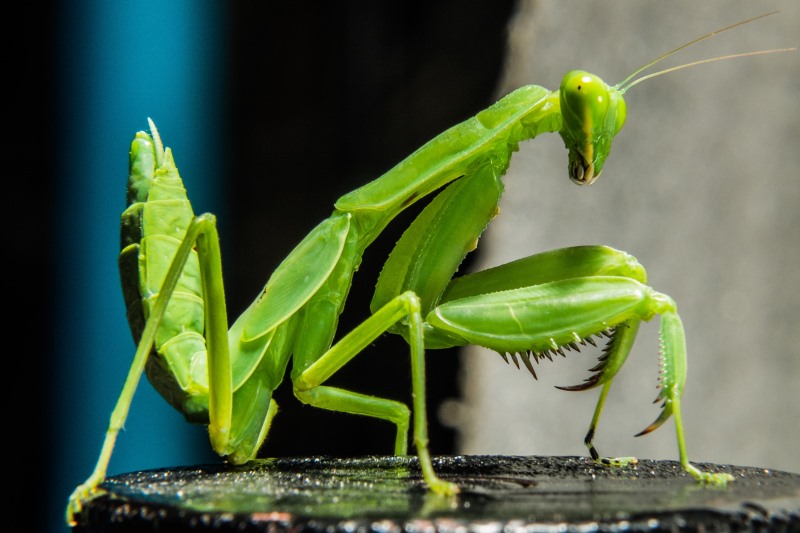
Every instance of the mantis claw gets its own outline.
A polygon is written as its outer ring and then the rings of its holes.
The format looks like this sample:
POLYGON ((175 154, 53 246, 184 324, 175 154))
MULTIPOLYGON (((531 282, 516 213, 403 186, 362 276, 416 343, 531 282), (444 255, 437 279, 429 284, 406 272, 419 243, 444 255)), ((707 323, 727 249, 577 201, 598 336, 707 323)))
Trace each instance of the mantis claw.
POLYGON ((104 491, 98 488, 96 483, 87 482, 77 487, 70 496, 68 503, 66 514, 66 523, 72 527, 78 525, 77 517, 82 513, 85 503, 93 499, 103 493, 104 491))
POLYGON ((428 482, 429 487, 432 492, 440 496, 454 496, 460 492, 459 486, 453 483, 440 480, 437 479, 435 482, 428 482))
MULTIPOLYGON (((656 420, 643 430, 635 435, 635 437, 643 436, 655 430, 668 420, 673 413, 672 404, 671 402, 666 402, 662 407, 660 414, 656 420)), ((656 398, 656 403, 658 400, 656 398)))
POLYGON ((723 473, 714 473, 702 471, 690 464, 685 466, 686 471, 697 480, 707 485, 716 486, 722 488, 726 487, 728 482, 734 480, 734 478, 731 474, 723 473))
POLYGON ((605 466, 614 467, 623 467, 638 464, 638 458, 631 456, 625 457, 600 457, 593 459, 595 463, 605 466))

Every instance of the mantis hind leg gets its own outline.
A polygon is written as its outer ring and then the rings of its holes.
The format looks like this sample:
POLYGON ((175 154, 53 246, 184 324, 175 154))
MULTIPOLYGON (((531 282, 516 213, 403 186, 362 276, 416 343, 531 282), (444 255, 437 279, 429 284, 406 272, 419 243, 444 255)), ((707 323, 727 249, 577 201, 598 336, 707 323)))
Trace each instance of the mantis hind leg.
POLYGON ((76 488, 70 496, 66 514, 67 523, 75 524, 74 515, 81 511, 84 502, 93 496, 98 486, 105 478, 118 433, 124 426, 133 397, 145 367, 148 358, 153 348, 158 330, 166 312, 168 303, 177 286, 185 265, 199 233, 210 225, 214 225, 213 215, 195 218, 186 236, 179 247, 167 273, 156 301, 143 331, 132 362, 119 397, 110 417, 109 423, 98 460, 92 473, 87 480, 76 488))
POLYGON ((333 346, 315 362, 294 378, 294 393, 301 401, 321 408, 376 417, 397 424, 395 454, 406 454, 409 409, 403 404, 392 400, 376 398, 331 387, 322 386, 324 382, 378 337, 394 325, 401 323, 407 327, 411 356, 412 390, 414 413, 414 440, 424 480, 434 493, 449 495, 458 492, 457 485, 438 479, 432 466, 428 446, 425 383, 424 343, 419 299, 414 293, 407 291, 395 297, 333 346))
MULTIPOLYGON (((117 436, 124 425, 135 392, 155 343, 161 325, 167 313, 168 306, 182 275, 185 266, 195 246, 200 257, 200 265, 202 273, 203 293, 206 299, 220 303, 205 306, 205 333, 209 356, 208 360, 209 386, 208 394, 209 432, 215 449, 227 447, 231 424, 232 406, 231 372, 227 341, 227 322, 221 273, 219 245, 214 214, 205 214, 193 218, 171 262, 143 331, 121 392, 110 418, 109 424, 95 468, 87 480, 76 488, 70 496, 66 513, 67 523, 75 524, 74 516, 81 511, 83 504, 95 494, 98 486, 105 478, 117 436)), ((264 426, 265 431, 277 408, 270 403, 267 409, 270 414, 264 426)))

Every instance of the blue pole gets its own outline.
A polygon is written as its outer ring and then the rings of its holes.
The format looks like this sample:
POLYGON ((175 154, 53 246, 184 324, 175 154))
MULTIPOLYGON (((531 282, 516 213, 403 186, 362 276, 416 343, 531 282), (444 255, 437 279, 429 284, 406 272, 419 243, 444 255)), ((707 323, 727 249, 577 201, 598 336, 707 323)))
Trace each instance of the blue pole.
MULTIPOLYGON (((58 29, 58 72, 60 89, 57 120, 57 213, 58 253, 57 306, 56 401, 53 407, 56 442, 50 443, 55 467, 49 495, 53 517, 47 516, 49 530, 64 530, 63 511, 70 491, 90 474, 98 455, 107 424, 135 349, 126 321, 117 268, 120 214, 124 208, 128 148, 135 132, 147 128, 147 118, 152 116, 166 145, 171 146, 197 212, 211 211, 221 215, 220 183, 224 166, 223 124, 225 79, 225 5, 221 2, 171 1, 106 2, 98 0, 62 3, 58 29)), ((108 474, 213 461, 204 427, 188 425, 143 379, 135 396, 125 430, 120 434, 108 474)))

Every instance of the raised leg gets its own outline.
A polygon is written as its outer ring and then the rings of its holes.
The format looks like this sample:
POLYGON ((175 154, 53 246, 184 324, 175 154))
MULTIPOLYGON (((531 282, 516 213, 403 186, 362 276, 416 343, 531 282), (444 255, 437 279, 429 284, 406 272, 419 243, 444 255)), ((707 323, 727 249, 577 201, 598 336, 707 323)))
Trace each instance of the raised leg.
MULTIPOLYGON (((586 245, 553 250, 526 257, 509 263, 454 279, 447 287, 441 299, 441 303, 479 295, 517 289, 575 278, 586 278, 594 276, 615 276, 629 278, 645 284, 647 277, 644 267, 630 254, 606 246, 586 245)), ((603 385, 589 430, 584 441, 593 459, 601 464, 612 465, 623 465, 637 462, 635 457, 601 457, 593 443, 594 434, 614 375, 625 361, 637 333, 640 321, 633 319, 626 321, 626 327, 615 330, 614 340, 602 356, 605 368, 603 385)), ((584 383, 573 387, 558 387, 566 390, 584 390, 598 386, 601 374, 597 374, 584 383)), ((529 357, 523 357, 522 361, 527 366, 531 363, 529 357)), ((528 368, 535 377, 532 365, 528 368)))

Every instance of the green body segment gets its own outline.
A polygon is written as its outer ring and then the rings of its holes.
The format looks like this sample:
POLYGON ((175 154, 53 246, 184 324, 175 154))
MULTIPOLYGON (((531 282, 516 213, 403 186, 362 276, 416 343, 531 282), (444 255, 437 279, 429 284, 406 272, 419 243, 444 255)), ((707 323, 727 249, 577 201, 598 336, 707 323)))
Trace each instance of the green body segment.
POLYGON ((672 310, 663 313, 660 336, 660 351, 659 364, 660 368, 659 385, 659 391, 656 401, 662 403, 662 410, 658 418, 636 436, 643 435, 651 432, 659 427, 673 415, 682 395, 686 380, 687 372, 687 361, 684 329, 681 321, 673 306, 672 310))
MULTIPOLYGON (((290 357, 294 356, 293 375, 298 375, 331 346, 349 289, 364 250, 397 214, 421 198, 461 177, 470 178, 446 188, 411 227, 384 269, 373 304, 373 311, 408 289, 420 295, 425 313, 436 305, 465 255, 475 247, 479 236, 496 212, 503 185, 499 181, 519 143, 543 132, 562 130, 562 95, 535 85, 518 89, 474 117, 442 133, 378 179, 337 200, 334 215, 320 224, 302 241, 272 275, 261 295, 233 325, 229 339, 234 391, 243 385, 260 365, 275 332, 292 318, 292 326, 286 325, 288 340, 266 358, 273 362, 258 372, 270 374, 264 386, 277 387, 290 357), (297 333, 315 331, 313 335, 297 333)), ((132 146, 128 197, 133 202, 123 216, 123 250, 120 260, 132 329, 137 340, 171 260, 193 215, 171 155, 147 134, 139 133, 132 146), (140 273, 138 283, 134 283, 134 272, 140 273)), ((192 420, 205 420, 208 379, 203 333, 203 303, 196 253, 187 262, 156 340, 155 357, 148 361, 148 375, 162 395, 192 420)))
MULTIPOLYGON (((383 271, 372 307, 374 312, 408 290, 418 295, 425 314, 436 306, 465 255, 477 245, 478 238, 496 212, 503 185, 499 182, 520 142, 544 132, 561 130, 560 94, 529 85, 511 93, 486 110, 439 135, 377 180, 337 200, 333 216, 319 224, 273 273, 259 297, 232 326, 227 341, 230 354, 229 378, 209 376, 209 356, 204 340, 204 321, 228 322, 225 316, 214 318, 216 304, 208 308, 211 318, 204 315, 204 301, 196 251, 189 254, 158 331, 153 352, 147 363, 147 375, 164 397, 192 421, 204 422, 209 419, 209 385, 215 379, 230 379, 233 410, 231 428, 210 425, 217 451, 238 461, 254 456, 265 434, 264 425, 246 423, 256 417, 243 405, 268 403, 271 391, 279 385, 290 359, 294 360, 291 376, 296 380, 332 346, 346 298, 364 250, 399 212, 437 189, 445 188, 407 231, 383 271)), ((159 139, 140 132, 132 146, 128 198, 132 203, 123 216, 123 250, 120 261, 132 330, 137 341, 176 250, 194 216, 169 150, 164 150, 159 139)), ((403 335, 408 329, 392 323, 386 327, 403 335)), ((428 347, 438 347, 433 337, 428 347)))
MULTIPOLYGON (((149 135, 140 131, 132 145, 128 197, 132 202, 121 216, 121 250, 119 259, 122 287, 134 340, 138 344, 175 253, 194 215, 170 151, 158 154, 159 147, 149 135)), ((185 265, 177 287, 171 296, 163 320, 156 336, 155 346, 146 366, 148 378, 161 395, 192 422, 208 422, 208 383, 206 370, 203 299, 197 254, 193 253, 185 265)))
POLYGON ((438 307, 425 319, 433 329, 444 332, 454 339, 461 339, 460 345, 475 344, 501 352, 518 352, 532 350, 538 352, 554 349, 585 338, 636 317, 649 319, 652 315, 649 299, 651 289, 630 278, 595 276, 583 278, 574 278, 497 293, 490 293, 448 302, 438 307))
MULTIPOLYGON (((441 190, 401 237, 381 273, 371 307, 374 314, 406 292, 418 298, 420 317, 430 316, 423 326, 425 347, 436 348, 473 342, 501 350, 551 349, 639 314, 625 306, 636 306, 636 298, 619 296, 620 311, 609 312, 617 303, 608 284, 597 290, 603 293, 594 304, 588 291, 579 295, 584 305, 571 306, 550 291, 575 264, 573 275, 602 275, 607 267, 614 274, 644 281, 644 272, 634 259, 614 251, 610 255, 617 264, 603 266, 603 249, 594 247, 580 262, 574 252, 539 256, 532 264, 524 262, 508 265, 506 270, 453 281, 454 274, 497 211, 503 188, 501 180, 519 143, 544 132, 560 131, 572 158, 610 149, 609 141, 592 150, 572 140, 581 136, 562 121, 562 107, 568 106, 571 114, 584 117, 596 103, 567 95, 528 85, 504 97, 488 109, 442 133, 378 179, 337 200, 332 216, 322 222, 293 250, 271 276, 261 294, 230 328, 227 339, 230 356, 229 377, 209 376, 209 358, 203 336, 204 321, 227 321, 226 317, 213 318, 216 305, 207 303, 212 318, 204 318, 199 259, 194 251, 189 255, 158 332, 153 356, 147 361, 148 376, 162 395, 192 421, 207 421, 209 388, 218 379, 230 380, 233 410, 223 427, 211 423, 215 450, 237 463, 253 457, 265 436, 271 393, 280 383, 290 359, 298 398, 329 408, 332 404, 354 413, 369 410, 355 394, 343 401, 340 393, 312 392, 350 357, 363 340, 344 340, 331 351, 349 289, 364 250, 399 212, 436 190, 441 190), (468 307, 477 318, 458 327, 448 314, 468 307), (561 320, 541 320, 545 309, 562 309, 561 320), (519 318, 539 324, 537 332, 513 323, 519 318), (513 278, 514 297, 500 288, 513 278)), ((172 258, 193 216, 169 150, 164 151, 159 140, 140 133, 132 148, 129 197, 133 202, 123 217, 122 269, 134 334, 149 316, 149 305, 156 299, 172 258)), ((413 344, 404 321, 379 326, 404 335, 413 344)), ((605 135, 595 127, 589 132, 592 138, 605 135)), ((601 167, 607 153, 590 163, 601 167)), ((605 136, 610 139, 622 123, 614 121, 614 131, 605 136)), ((614 112, 606 105, 605 117, 614 112)))
POLYGON ((457 178, 474 174, 478 167, 490 162, 499 177, 505 173, 512 153, 517 150, 518 143, 533 138, 541 133, 559 131, 561 127, 558 93, 533 85, 520 88, 506 96, 492 106, 437 136, 379 178, 339 198, 335 204, 336 210, 353 214, 362 239, 361 246, 365 248, 396 215, 410 205, 457 178))
MULTIPOLYGON (((361 261, 362 252, 359 248, 359 235, 352 224, 348 225, 350 229, 341 239, 341 252, 324 283, 306 303, 298 316, 298 332, 292 347, 293 358, 292 379, 297 379, 300 374, 319 359, 331 346, 337 331, 339 316, 343 310, 352 282, 353 276, 361 261)), ((350 214, 344 215, 336 213, 330 219, 345 218, 351 222, 350 214)))
POLYGON ((342 253, 347 237, 350 233, 350 216, 340 215, 326 219, 315 228, 304 238, 278 267, 270 278, 260 296, 242 316, 239 320, 245 320, 242 338, 245 342, 253 340, 271 331, 277 326, 296 313, 329 279, 342 253))
POLYGON ((647 275, 641 264, 630 254, 605 246, 576 246, 541 253, 520 259, 495 267, 456 278, 451 281, 441 299, 442 303, 480 294, 497 292, 546 283, 559 279, 565 279, 592 276, 614 275, 627 277, 643 283, 647 283, 647 275))
POLYGON ((417 294, 422 302, 422 310, 425 315, 439 303, 440 297, 466 255, 476 247, 480 235, 498 211, 498 203, 503 190, 502 183, 491 164, 486 164, 468 179, 462 179, 444 189, 421 213, 403 234, 385 264, 377 283, 371 306, 373 312, 384 305, 397 294, 410 290, 417 294))

